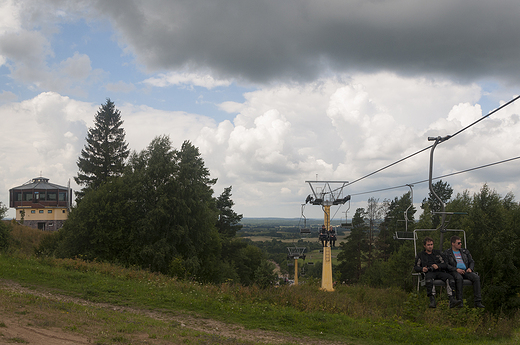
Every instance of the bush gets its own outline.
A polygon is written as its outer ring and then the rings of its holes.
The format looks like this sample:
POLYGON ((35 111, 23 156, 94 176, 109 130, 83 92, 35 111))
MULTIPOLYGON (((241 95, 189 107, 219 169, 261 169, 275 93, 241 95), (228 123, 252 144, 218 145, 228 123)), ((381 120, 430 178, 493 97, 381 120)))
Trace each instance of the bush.
POLYGON ((8 222, 4 221, 0 221, 0 250, 4 250, 8 248, 11 241, 11 226, 8 222))

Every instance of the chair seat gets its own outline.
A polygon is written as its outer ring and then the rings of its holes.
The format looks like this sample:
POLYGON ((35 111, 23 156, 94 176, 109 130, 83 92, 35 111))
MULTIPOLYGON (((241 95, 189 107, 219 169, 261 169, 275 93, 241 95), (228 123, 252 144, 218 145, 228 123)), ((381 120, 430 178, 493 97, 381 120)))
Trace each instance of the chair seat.
MULTIPOLYGON (((445 286, 446 284, 446 282, 442 280, 434 280, 433 283, 434 286, 445 286)), ((463 279, 463 285, 466 286, 472 286, 472 281, 471 281, 467 279, 463 279)))

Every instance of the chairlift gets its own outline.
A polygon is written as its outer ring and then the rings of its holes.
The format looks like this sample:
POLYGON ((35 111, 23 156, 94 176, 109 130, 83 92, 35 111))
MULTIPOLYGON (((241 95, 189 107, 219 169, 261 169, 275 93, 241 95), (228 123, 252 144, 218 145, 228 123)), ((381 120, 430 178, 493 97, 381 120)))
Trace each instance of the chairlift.
POLYGON ((411 200, 410 204, 404 212, 404 220, 397 220, 400 221, 404 221, 405 223, 405 231, 396 231, 393 236, 394 239, 399 240, 415 240, 415 234, 412 232, 408 232, 408 220, 409 222, 407 215, 408 210, 413 206, 413 185, 409 184, 406 185, 410 188, 411 194, 411 200))
POLYGON ((341 223, 341 228, 344 228, 349 230, 352 229, 352 223, 348 223, 348 212, 350 208, 350 198, 348 201, 348 207, 345 212, 345 223, 341 223))
POLYGON ((304 214, 304 209, 306 204, 302 204, 301 207, 301 215, 300 222, 303 217, 304 223, 303 227, 300 228, 300 234, 304 235, 305 234, 309 234, 311 233, 311 229, 308 227, 307 226, 306 222, 306 218, 304 214))
MULTIPOLYGON (((416 229, 413 231, 413 235, 415 258, 417 255, 417 248, 418 232, 431 232, 440 231, 439 251, 443 251, 444 234, 448 232, 457 233, 462 232, 464 244, 466 248, 466 232, 461 229, 447 229, 447 226, 453 215, 464 215, 468 213, 464 212, 446 212, 445 208, 445 204, 435 192, 433 189, 432 179, 433 171, 433 154, 436 147, 439 143, 450 138, 450 136, 445 137, 428 137, 428 141, 436 141, 432 146, 430 154, 429 181, 429 189, 433 196, 440 202, 442 209, 440 212, 433 212, 433 214, 441 214, 441 223, 439 227, 435 229, 416 229), (446 219, 447 215, 449 219, 446 219)), ((413 272, 412 275, 418 277, 417 286, 418 293, 420 286, 425 286, 425 275, 420 272, 413 272)), ((435 294, 435 286, 443 287, 446 286, 446 282, 441 280, 433 280, 433 294, 435 294)), ((464 279, 463 282, 464 286, 471 286, 472 284, 471 280, 464 279)), ((423 243, 420 240, 419 243, 423 243)))

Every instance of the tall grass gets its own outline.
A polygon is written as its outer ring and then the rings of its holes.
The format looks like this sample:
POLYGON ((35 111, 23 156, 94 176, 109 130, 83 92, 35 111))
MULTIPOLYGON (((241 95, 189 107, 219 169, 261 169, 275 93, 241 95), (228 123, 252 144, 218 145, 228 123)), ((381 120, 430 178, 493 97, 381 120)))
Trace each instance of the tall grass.
POLYGON ((11 238, 9 248, 9 252, 16 255, 28 256, 32 256, 39 245, 44 238, 53 234, 51 232, 47 232, 21 225, 15 222, 8 222, 11 227, 11 238))

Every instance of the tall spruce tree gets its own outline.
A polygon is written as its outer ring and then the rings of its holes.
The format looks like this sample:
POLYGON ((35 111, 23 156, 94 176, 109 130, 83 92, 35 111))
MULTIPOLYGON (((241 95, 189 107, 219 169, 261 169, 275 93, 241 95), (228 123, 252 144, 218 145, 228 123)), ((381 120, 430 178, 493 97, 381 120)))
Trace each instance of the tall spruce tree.
POLYGON ((125 140, 125 132, 122 127, 121 112, 115 108, 115 104, 108 97, 106 103, 101 106, 95 116, 95 123, 93 128, 89 128, 86 143, 77 162, 79 170, 77 177, 74 178, 77 184, 84 187, 77 194, 78 201, 90 190, 94 190, 107 181, 111 177, 116 176, 120 176, 123 172, 125 161, 129 154, 128 145, 125 140))

